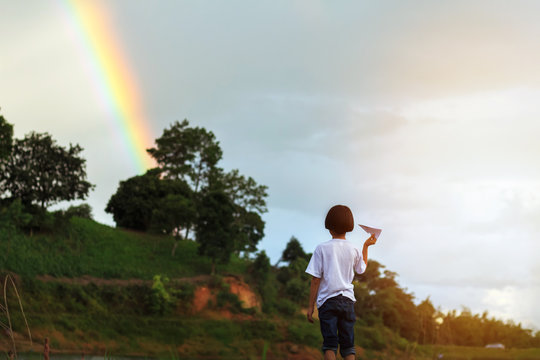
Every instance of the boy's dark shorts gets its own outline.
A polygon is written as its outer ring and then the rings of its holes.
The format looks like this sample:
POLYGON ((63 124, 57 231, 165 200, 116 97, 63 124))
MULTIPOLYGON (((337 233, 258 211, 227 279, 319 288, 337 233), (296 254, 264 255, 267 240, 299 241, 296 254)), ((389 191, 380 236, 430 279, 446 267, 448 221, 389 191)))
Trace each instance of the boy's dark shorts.
POLYGON ((330 349, 336 353, 339 345, 341 356, 344 357, 351 354, 355 354, 354 339, 354 325, 356 318, 354 310, 354 302, 347 297, 338 294, 338 296, 327 299, 318 310, 321 330, 323 338, 323 352, 330 349))

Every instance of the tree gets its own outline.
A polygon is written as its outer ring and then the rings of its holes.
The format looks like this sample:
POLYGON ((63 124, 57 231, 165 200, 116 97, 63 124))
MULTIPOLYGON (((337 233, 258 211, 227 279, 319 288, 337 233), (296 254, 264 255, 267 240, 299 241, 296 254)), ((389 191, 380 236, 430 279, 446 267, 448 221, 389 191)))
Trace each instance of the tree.
POLYGON ((79 218, 93 219, 91 206, 88 204, 84 203, 76 206, 71 206, 65 211, 65 215, 69 218, 73 217, 74 216, 81 217, 79 218))
POLYGON ((436 310, 428 297, 423 301, 417 307, 420 318, 420 326, 421 324, 419 343, 424 344, 433 343, 435 339, 434 337, 436 324, 435 319, 436 310))
MULTIPOLYGON (((181 230, 189 227, 193 222, 196 216, 195 208, 191 194, 185 193, 184 195, 173 190, 163 198, 159 200, 158 207, 152 211, 152 223, 150 229, 155 232, 159 232, 174 235, 175 239, 175 242, 171 251, 171 256, 174 256, 179 240, 182 239, 181 230)), ((179 185, 179 181, 174 179, 171 184, 179 185)), ((190 190, 187 187, 183 190, 190 190)))
POLYGON ((302 246, 296 237, 292 236, 286 246, 283 252, 281 257, 276 265, 280 263, 278 262, 285 261, 291 263, 295 261, 296 259, 301 258, 306 259, 307 255, 304 250, 302 246))
MULTIPOLYGON (((181 122, 176 122, 163 132, 162 136, 156 140, 156 147, 146 150, 156 160, 163 177, 167 179, 179 179, 187 182, 193 191, 194 201, 197 203, 210 192, 221 192, 229 197, 229 202, 234 205, 233 220, 233 225, 237 230, 234 251, 254 252, 258 243, 264 236, 264 222, 261 216, 266 210, 267 187, 263 185, 258 185, 253 178, 241 175, 237 169, 227 173, 217 166, 222 157, 222 151, 213 133, 201 127, 191 127, 186 119, 181 122)), ((190 224, 185 227, 185 238, 189 238, 190 224)))
POLYGON ((116 193, 110 198, 105 211, 112 214, 117 226, 142 231, 150 230, 161 233, 170 234, 179 233, 180 229, 186 227, 194 221, 195 213, 191 190, 185 182, 181 180, 160 179, 160 170, 151 170, 143 175, 136 176, 121 182, 116 193))
POLYGON ((265 198, 268 196, 267 191, 268 187, 264 185, 258 185, 252 177, 246 177, 240 174, 238 169, 235 169, 230 172, 225 174, 223 177, 224 189, 233 203, 249 212, 254 212, 260 215, 263 213, 267 212, 266 202, 265 198))
POLYGON ((260 287, 265 284, 268 279, 269 274, 271 269, 270 260, 265 251, 261 250, 257 255, 250 267, 250 272, 257 283, 260 287))
POLYGON ((10 154, 12 143, 13 130, 13 126, 6 121, 3 116, 0 115, 0 160, 6 157, 10 154))
POLYGON ((223 172, 218 170, 215 174, 222 177, 218 182, 231 201, 235 206, 234 219, 235 225, 238 229, 237 247, 237 251, 253 252, 257 250, 257 245, 264 236, 264 228, 265 224, 261 216, 267 210, 266 206, 267 186, 257 184, 253 178, 242 176, 236 168, 230 172, 223 174, 223 172))
MULTIPOLYGON (((213 133, 201 127, 190 127, 187 118, 181 122, 175 121, 170 128, 164 130, 162 136, 155 141, 157 147, 146 150, 156 161, 164 177, 170 179, 179 179, 189 184, 194 193, 194 197, 198 197, 201 188, 207 187, 218 162, 222 157, 222 151, 213 133)), ((185 238, 188 239, 191 224, 186 227, 185 238)))
MULTIPOLYGON (((223 208, 231 209, 231 223, 226 226, 234 236, 230 239, 232 243, 226 245, 234 252, 254 252, 258 243, 264 236, 264 222, 261 216, 266 210, 266 186, 258 185, 253 178, 240 175, 238 169, 227 173, 217 166, 222 157, 222 151, 213 133, 201 127, 192 127, 187 120, 171 124, 155 142, 156 146, 146 151, 156 160, 162 180, 183 181, 191 188, 194 207, 197 216, 192 218, 174 214, 186 207, 181 204, 176 204, 178 200, 170 197, 163 204, 162 208, 166 210, 155 211, 155 218, 166 224, 178 223, 173 217, 185 219, 198 219, 197 224, 191 223, 183 223, 185 231, 184 236, 187 240, 192 225, 196 225, 197 231, 196 240, 202 244, 206 244, 207 239, 199 239, 200 236, 209 236, 206 230, 201 228, 200 224, 211 212, 205 207, 205 203, 212 201, 217 201, 217 195, 227 198, 226 202, 218 205, 223 208)), ((221 219, 221 229, 225 228, 225 219, 221 219)), ((203 254, 210 251, 202 250, 203 254)))
POLYGON ((201 127, 189 127, 189 121, 186 119, 181 122, 176 121, 169 129, 165 129, 161 137, 156 140, 156 147, 147 150, 150 155, 155 159, 166 178, 173 179, 181 179, 189 183, 196 194, 203 187, 208 183, 211 172, 222 157, 222 151, 213 133, 201 127))
POLYGON ((199 254, 210 257, 212 262, 212 274, 214 274, 216 263, 227 263, 231 255, 235 249, 235 238, 237 235, 237 230, 234 225, 234 206, 227 195, 220 191, 213 191, 204 195, 200 204, 199 214, 196 225, 197 241, 199 244, 198 250, 199 254))
POLYGON ((80 155, 83 149, 78 145, 70 145, 68 149, 58 145, 48 133, 40 133, 32 132, 23 139, 15 140, 11 148, 10 155, 0 160, 0 193, 12 199, 20 199, 24 206, 38 205, 43 209, 54 203, 65 200, 84 199, 94 186, 86 180, 85 160, 80 155))

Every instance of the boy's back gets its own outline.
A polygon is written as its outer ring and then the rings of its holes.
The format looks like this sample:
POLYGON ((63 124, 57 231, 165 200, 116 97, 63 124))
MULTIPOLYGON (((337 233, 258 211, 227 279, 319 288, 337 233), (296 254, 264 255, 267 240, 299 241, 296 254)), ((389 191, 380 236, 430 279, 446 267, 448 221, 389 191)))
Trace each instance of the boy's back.
POLYGON ((329 298, 340 295, 345 296, 355 302, 352 280, 353 281, 355 272, 359 274, 363 273, 366 269, 366 265, 362 257, 361 251, 347 240, 334 238, 317 246, 306 270, 306 272, 317 278, 321 278, 317 300, 317 307, 320 307, 329 298))

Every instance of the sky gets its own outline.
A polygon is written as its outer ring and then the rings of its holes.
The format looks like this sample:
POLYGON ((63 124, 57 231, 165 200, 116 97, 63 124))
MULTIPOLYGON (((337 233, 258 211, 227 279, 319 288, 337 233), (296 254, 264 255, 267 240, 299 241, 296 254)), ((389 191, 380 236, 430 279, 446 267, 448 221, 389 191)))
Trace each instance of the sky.
MULTIPOLYGON (((202 126, 216 134, 225 155, 219 165, 228 170, 235 169, 269 187, 265 237, 258 246, 276 262, 291 236, 297 237, 307 252, 330 238, 323 221, 330 206, 343 203, 351 208, 357 223, 384 229, 378 243, 369 249, 369 256, 398 274, 398 282, 420 301, 428 297, 443 310, 467 308, 540 330, 540 266, 538 262, 540 226, 540 167, 538 163, 540 123, 540 3, 533 1, 377 1, 175 1, 113 0, 94 3, 103 28, 90 26, 85 34, 100 41, 91 49, 80 26, 88 11, 73 15, 82 4, 65 0, 20 2, 0 0, 0 112, 13 126, 18 139, 31 131, 48 132, 62 145, 81 144, 87 163, 88 180, 97 186, 87 199, 96 220, 114 226, 113 218, 103 210, 120 181, 142 173, 135 160, 141 161, 145 148, 176 120, 188 119, 193 126, 202 126), (125 74, 117 90, 133 102, 125 108, 138 108, 122 127, 106 82, 100 77, 99 52, 110 41, 110 53, 101 53, 105 62, 113 52, 120 61, 109 69, 110 78, 125 74), (139 129, 138 156, 130 148, 129 129, 139 129)), ((360 247, 368 236, 359 227, 347 237, 360 247)))

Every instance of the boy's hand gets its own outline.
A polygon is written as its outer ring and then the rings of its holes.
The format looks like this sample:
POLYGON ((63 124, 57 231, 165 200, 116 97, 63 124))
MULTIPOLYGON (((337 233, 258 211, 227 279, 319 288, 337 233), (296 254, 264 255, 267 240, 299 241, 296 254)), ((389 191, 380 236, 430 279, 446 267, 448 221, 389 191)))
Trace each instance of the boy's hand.
POLYGON ((365 241, 364 246, 370 246, 375 244, 377 240, 375 236, 373 235, 372 235, 365 241))
POLYGON ((313 316, 314 308, 310 308, 312 309, 308 309, 307 314, 307 320, 311 323, 315 322, 313 320, 313 316))

